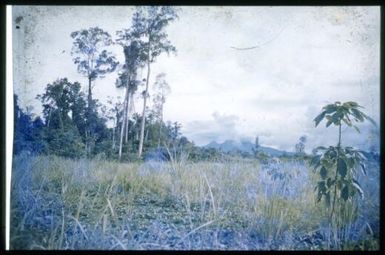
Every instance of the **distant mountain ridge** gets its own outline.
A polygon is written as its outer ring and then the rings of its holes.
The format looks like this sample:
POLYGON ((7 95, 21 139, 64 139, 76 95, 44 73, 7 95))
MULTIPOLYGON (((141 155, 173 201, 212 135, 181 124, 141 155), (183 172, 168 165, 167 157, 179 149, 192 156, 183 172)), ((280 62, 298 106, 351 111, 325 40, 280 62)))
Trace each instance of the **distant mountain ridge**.
MULTIPOLYGON (((234 152, 238 151, 250 153, 253 153, 254 144, 252 142, 248 141, 242 141, 238 142, 233 140, 227 140, 222 143, 218 143, 215 141, 213 141, 202 147, 207 148, 214 148, 220 150, 224 152, 234 152)), ((262 146, 258 147, 258 151, 262 152, 271 156, 281 156, 285 154, 290 155, 294 154, 293 152, 289 152, 283 151, 268 147, 262 146)))

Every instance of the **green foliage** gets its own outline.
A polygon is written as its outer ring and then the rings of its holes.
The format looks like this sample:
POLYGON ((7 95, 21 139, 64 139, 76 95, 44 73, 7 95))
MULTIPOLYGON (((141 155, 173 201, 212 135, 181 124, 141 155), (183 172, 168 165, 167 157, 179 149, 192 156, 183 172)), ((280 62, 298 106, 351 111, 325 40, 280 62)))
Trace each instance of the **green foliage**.
POLYGON ((48 129, 47 127, 45 134, 45 138, 48 144, 48 153, 60 156, 73 158, 77 158, 81 157, 84 153, 84 144, 80 135, 76 127, 74 126, 67 126, 69 127, 63 130, 57 129, 48 129))
POLYGON ((113 71, 114 71, 118 63, 112 53, 105 50, 105 47, 110 45, 113 43, 111 37, 108 33, 97 27, 92 27, 88 29, 84 29, 77 31, 71 33, 71 37, 74 39, 73 44, 72 52, 71 53, 74 57, 73 62, 78 65, 78 72, 86 76, 91 80, 95 80, 95 79, 113 71))
POLYGON ((362 122, 368 120, 375 125, 375 121, 358 109, 360 108, 364 108, 355 102, 349 102, 341 103, 337 101, 333 104, 326 105, 321 109, 323 110, 314 120, 316 127, 325 117, 327 121, 325 126, 328 127, 332 124, 336 126, 341 126, 342 122, 351 127, 355 128, 359 133, 359 129, 354 124, 354 122, 362 122))
POLYGON ((327 193, 336 185, 339 190, 344 189, 343 193, 345 201, 351 198, 350 195, 358 194, 363 195, 362 189, 354 176, 357 176, 357 170, 360 169, 364 175, 366 174, 365 167, 365 157, 362 152, 351 147, 340 148, 331 145, 329 148, 319 147, 316 149, 322 153, 318 154, 312 158, 311 163, 315 170, 318 170, 322 181, 326 181, 326 190, 319 189, 318 197, 327 193), (337 178, 333 180, 333 169, 336 169, 336 174, 337 178), (349 193, 348 197, 344 196, 349 193))
POLYGON ((165 32, 165 28, 172 22, 178 18, 177 11, 175 7, 169 6, 148 6, 146 7, 139 7, 136 11, 133 16, 132 23, 133 21, 132 32, 133 34, 142 39, 143 47, 145 49, 142 53, 145 59, 151 63, 155 62, 157 57, 161 55, 164 51, 168 54, 176 52, 176 48, 172 45, 168 38, 168 34, 165 32))
POLYGON ((37 154, 45 152, 47 146, 43 139, 43 128, 44 124, 41 118, 33 116, 33 114, 28 111, 24 111, 19 107, 18 102, 18 98, 16 94, 14 94, 14 128, 13 151, 15 155, 16 155, 23 151, 28 151, 37 154))
POLYGON ((93 100, 94 108, 90 109, 86 104, 85 95, 81 91, 81 87, 78 82, 70 83, 67 78, 57 80, 51 84, 48 84, 43 94, 36 96, 43 103, 43 114, 45 119, 45 123, 41 125, 41 135, 36 140, 44 142, 45 146, 44 152, 48 154, 53 154, 66 157, 80 157, 87 154, 86 148, 85 144, 92 144, 92 150, 88 150, 90 155, 95 155, 104 152, 108 153, 107 148, 110 146, 109 141, 110 132, 106 126, 106 119, 100 117, 97 111, 100 106, 96 100, 93 100))
POLYGON ((339 136, 337 146, 329 146, 329 148, 319 147, 314 150, 315 154, 310 163, 313 167, 315 171, 319 171, 320 178, 315 189, 317 192, 317 199, 318 203, 323 197, 327 207, 331 208, 329 221, 332 223, 340 222, 342 215, 334 215, 336 204, 338 200, 338 206, 342 208, 347 202, 354 203, 353 199, 358 193, 363 199, 364 193, 357 179, 357 169, 361 169, 364 174, 366 174, 365 167, 365 157, 362 151, 349 147, 341 147, 341 127, 344 123, 349 127, 354 127, 358 133, 359 129, 353 123, 360 122, 367 120, 375 124, 373 120, 361 111, 358 108, 364 108, 355 102, 348 102, 344 103, 337 102, 330 104, 322 108, 324 110, 314 119, 316 127, 324 119, 326 119, 326 128, 332 124, 339 127, 339 136))

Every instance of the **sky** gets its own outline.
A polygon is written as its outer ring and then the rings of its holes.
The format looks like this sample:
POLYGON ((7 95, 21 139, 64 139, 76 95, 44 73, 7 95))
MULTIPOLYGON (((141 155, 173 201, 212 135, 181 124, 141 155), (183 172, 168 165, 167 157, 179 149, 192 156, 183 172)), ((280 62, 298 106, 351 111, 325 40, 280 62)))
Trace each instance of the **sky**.
MULTIPOLYGON (((379 145, 380 79, 380 7, 203 7, 178 7, 179 19, 169 25, 167 32, 170 40, 177 50, 177 55, 161 55, 152 67, 151 85, 155 80, 155 75, 164 72, 171 91, 164 106, 164 120, 182 123, 182 134, 199 146, 207 144, 212 141, 243 140, 253 141, 257 135, 261 145, 292 152, 300 136, 307 135, 306 152, 319 145, 335 145, 338 135, 336 127, 325 128, 323 123, 315 129, 313 120, 320 112, 324 105, 338 101, 355 101, 364 106, 363 110, 378 123, 378 127, 363 123, 357 125, 361 130, 360 134, 346 127, 342 129, 342 144, 368 149, 371 145, 379 145), (238 49, 254 47, 248 50, 238 49)), ((41 104, 35 97, 43 92, 46 85, 66 76, 72 82, 79 81, 86 92, 87 78, 79 74, 70 54, 72 46, 71 32, 97 26, 108 32, 115 38, 117 29, 130 28, 133 6, 13 6, 13 53, 14 91, 18 96, 23 107, 32 106, 32 112, 41 115, 41 104)), ((115 88, 116 72, 95 81, 92 95, 103 103, 107 103, 107 97, 122 97, 125 91, 115 88)), ((124 59, 122 48, 117 44, 109 48, 121 63, 124 59)), ((143 101, 138 95, 135 102, 135 111, 141 112, 143 101)), ((145 78, 145 69, 138 74, 145 78)))

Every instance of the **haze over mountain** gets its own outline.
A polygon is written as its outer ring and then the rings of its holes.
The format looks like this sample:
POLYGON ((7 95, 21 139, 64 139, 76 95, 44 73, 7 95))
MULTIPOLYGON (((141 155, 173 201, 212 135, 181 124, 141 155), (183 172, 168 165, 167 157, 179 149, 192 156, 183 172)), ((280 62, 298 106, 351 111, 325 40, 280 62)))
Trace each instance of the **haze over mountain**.
MULTIPOLYGON (((248 141, 242 141, 226 140, 222 143, 218 143, 215 141, 213 141, 202 147, 209 148, 213 148, 218 149, 224 152, 234 152, 238 151, 250 153, 253 153, 253 149, 255 146, 252 142, 248 141)), ((293 152, 289 152, 283 151, 268 147, 263 146, 259 146, 258 151, 273 156, 280 156, 286 154, 293 154, 293 152)))

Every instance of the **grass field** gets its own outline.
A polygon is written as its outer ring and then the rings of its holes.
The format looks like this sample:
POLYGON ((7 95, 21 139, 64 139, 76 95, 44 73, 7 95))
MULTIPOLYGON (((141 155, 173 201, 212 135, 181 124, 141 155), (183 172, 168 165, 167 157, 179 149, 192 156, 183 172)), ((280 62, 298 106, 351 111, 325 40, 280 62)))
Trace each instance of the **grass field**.
POLYGON ((119 163, 100 160, 73 160, 50 156, 30 156, 22 154, 13 159, 11 202, 11 249, 102 249, 106 250, 125 249, 199 249, 264 250, 268 249, 285 250, 359 249, 364 250, 379 249, 379 162, 369 162, 368 176, 359 176, 366 195, 364 199, 357 198, 354 204, 348 204, 343 210, 344 226, 334 231, 336 235, 329 231, 326 210, 322 202, 316 204, 314 189, 317 177, 303 160, 272 161, 263 164, 256 160, 236 159, 218 162, 171 162, 119 163))

